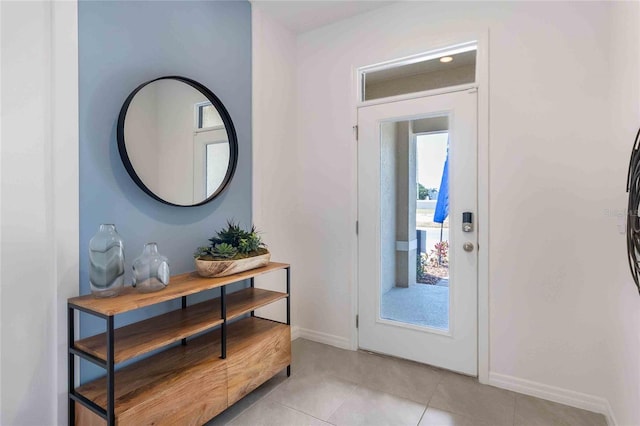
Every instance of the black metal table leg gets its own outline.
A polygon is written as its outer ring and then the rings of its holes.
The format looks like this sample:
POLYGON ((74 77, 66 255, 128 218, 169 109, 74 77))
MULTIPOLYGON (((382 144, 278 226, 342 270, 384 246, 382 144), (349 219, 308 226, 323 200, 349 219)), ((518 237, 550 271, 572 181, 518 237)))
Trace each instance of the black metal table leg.
MULTIPOLYGON (((287 307, 286 306, 287 314, 287 325, 291 326, 289 325, 291 324, 290 313, 290 267, 286 267, 286 289, 287 295, 286 299, 287 307)), ((291 373, 291 365, 287 365, 287 377, 290 377, 291 373)))
MULTIPOLYGON (((187 308, 187 296, 182 296, 182 308, 183 310, 187 308)), ((180 343, 184 346, 186 346, 187 342, 187 338, 183 338, 180 343)))
POLYGON ((71 352, 74 346, 75 336, 75 326, 74 309, 68 306, 68 425, 71 426, 75 425, 75 401, 71 398, 71 394, 75 391, 75 361, 74 356, 71 352))
POLYGON ((226 313, 226 287, 222 285, 221 290, 221 313, 223 321, 221 328, 221 358, 226 359, 227 322, 226 313))
MULTIPOLYGON (((251 277, 250 280, 250 286, 251 288, 255 288, 255 284, 254 277, 251 277)), ((250 317, 255 317, 255 312, 253 309, 250 314, 252 316, 250 317)))
POLYGON ((286 267, 286 286, 287 298, 286 296, 287 302, 287 325, 290 325, 290 273, 290 267, 286 267))
POLYGON ((107 426, 115 426, 115 386, 114 351, 114 317, 110 315, 107 319, 107 395, 107 426))

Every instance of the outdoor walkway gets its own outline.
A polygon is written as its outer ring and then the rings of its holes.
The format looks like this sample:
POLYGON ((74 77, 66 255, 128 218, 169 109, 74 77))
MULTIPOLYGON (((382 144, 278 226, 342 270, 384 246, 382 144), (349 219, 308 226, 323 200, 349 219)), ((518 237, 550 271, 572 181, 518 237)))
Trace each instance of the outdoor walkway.
POLYGON ((417 284, 406 288, 394 287, 382 295, 381 310, 381 318, 408 323, 420 326, 424 326, 447 330, 449 326, 448 322, 449 312, 449 294, 448 279, 443 279, 437 285, 417 284))

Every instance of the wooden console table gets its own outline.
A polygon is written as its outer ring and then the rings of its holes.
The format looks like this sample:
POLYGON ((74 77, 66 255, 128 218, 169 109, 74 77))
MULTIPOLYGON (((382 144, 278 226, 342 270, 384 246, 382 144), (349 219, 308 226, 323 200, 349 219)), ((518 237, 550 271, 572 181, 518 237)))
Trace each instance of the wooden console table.
POLYGON ((290 306, 290 264, 270 262, 267 266, 221 278, 204 278, 192 273, 173 276, 167 288, 156 293, 141 293, 127 286, 118 297, 99 299, 89 295, 68 299, 68 371, 69 425, 84 425, 203 424, 233 404, 286 367, 289 376, 291 359, 290 306), (183 308, 114 329, 115 315, 180 298, 183 308), (75 339, 74 309, 106 319, 106 332, 79 340, 75 339), (75 388, 75 355, 106 369, 106 376, 75 388), (286 270, 286 293, 254 288, 254 277, 277 270, 286 270), (283 323, 256 317, 253 310, 286 298, 287 322, 283 323), (188 306, 187 296, 220 287, 220 297, 188 306), (252 287, 226 294, 226 285, 249 279, 252 287), (161 351, 117 370, 116 365, 160 349, 161 351))

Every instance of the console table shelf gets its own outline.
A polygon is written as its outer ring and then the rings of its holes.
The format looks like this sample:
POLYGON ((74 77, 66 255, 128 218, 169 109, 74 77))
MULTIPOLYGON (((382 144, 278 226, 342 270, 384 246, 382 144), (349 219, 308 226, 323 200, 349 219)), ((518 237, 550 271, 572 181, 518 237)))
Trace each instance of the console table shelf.
POLYGON ((265 267, 222 278, 203 278, 191 273, 172 277, 170 287, 157 293, 137 293, 128 288, 123 295, 110 299, 95 299, 92 295, 69 299, 69 424, 87 425, 102 424, 112 425, 171 424, 203 424, 286 367, 290 375, 290 265, 281 263, 271 263, 265 267), (114 315, 142 307, 182 297, 183 308, 115 329, 113 325, 114 315), (75 308, 107 319, 107 332, 79 340, 74 339, 73 312, 75 308), (73 356, 79 356, 107 369, 107 375, 74 389, 75 371, 73 356), (287 277, 286 293, 254 288, 253 278, 264 273, 284 269, 287 277), (287 302, 287 324, 255 317, 254 310, 284 298, 287 302), (217 287, 221 288, 221 297, 187 306, 186 296, 217 287), (251 279, 251 287, 226 295, 225 286, 246 279, 251 279), (114 365, 165 347, 167 349, 115 371, 114 365), (249 312, 251 317, 238 319, 249 312), (182 340, 182 345, 171 345, 182 340))
POLYGON ((289 264, 270 262, 267 266, 220 278, 204 278, 193 272, 172 276, 170 285, 161 291, 152 293, 141 293, 130 287, 125 287, 117 297, 109 298, 96 298, 92 295, 75 297, 68 300, 68 304, 75 309, 86 311, 95 315, 105 317, 119 314, 197 293, 207 290, 217 288, 240 281, 252 278, 276 270, 289 268, 289 264))
MULTIPOLYGON (((126 326, 116 329, 114 333, 115 340, 114 361, 117 364, 217 326, 223 323, 221 312, 220 299, 216 298, 195 304, 184 309, 179 309, 126 326)), ((249 288, 227 295, 227 321, 281 299, 286 298, 288 294, 261 289, 249 288)), ((74 342, 76 349, 82 350, 105 362, 107 357, 106 332, 74 342)))

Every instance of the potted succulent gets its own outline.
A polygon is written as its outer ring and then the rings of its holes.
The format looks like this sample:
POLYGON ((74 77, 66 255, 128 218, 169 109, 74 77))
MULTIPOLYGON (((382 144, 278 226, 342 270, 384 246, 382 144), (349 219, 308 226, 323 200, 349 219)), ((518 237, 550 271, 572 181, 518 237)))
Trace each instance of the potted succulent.
POLYGON ((228 220, 226 228, 217 232, 215 236, 208 240, 212 243, 208 246, 199 247, 194 254, 196 269, 199 275, 206 277, 221 277, 268 265, 270 258, 270 254, 253 225, 250 231, 243 230, 238 224, 228 220))

